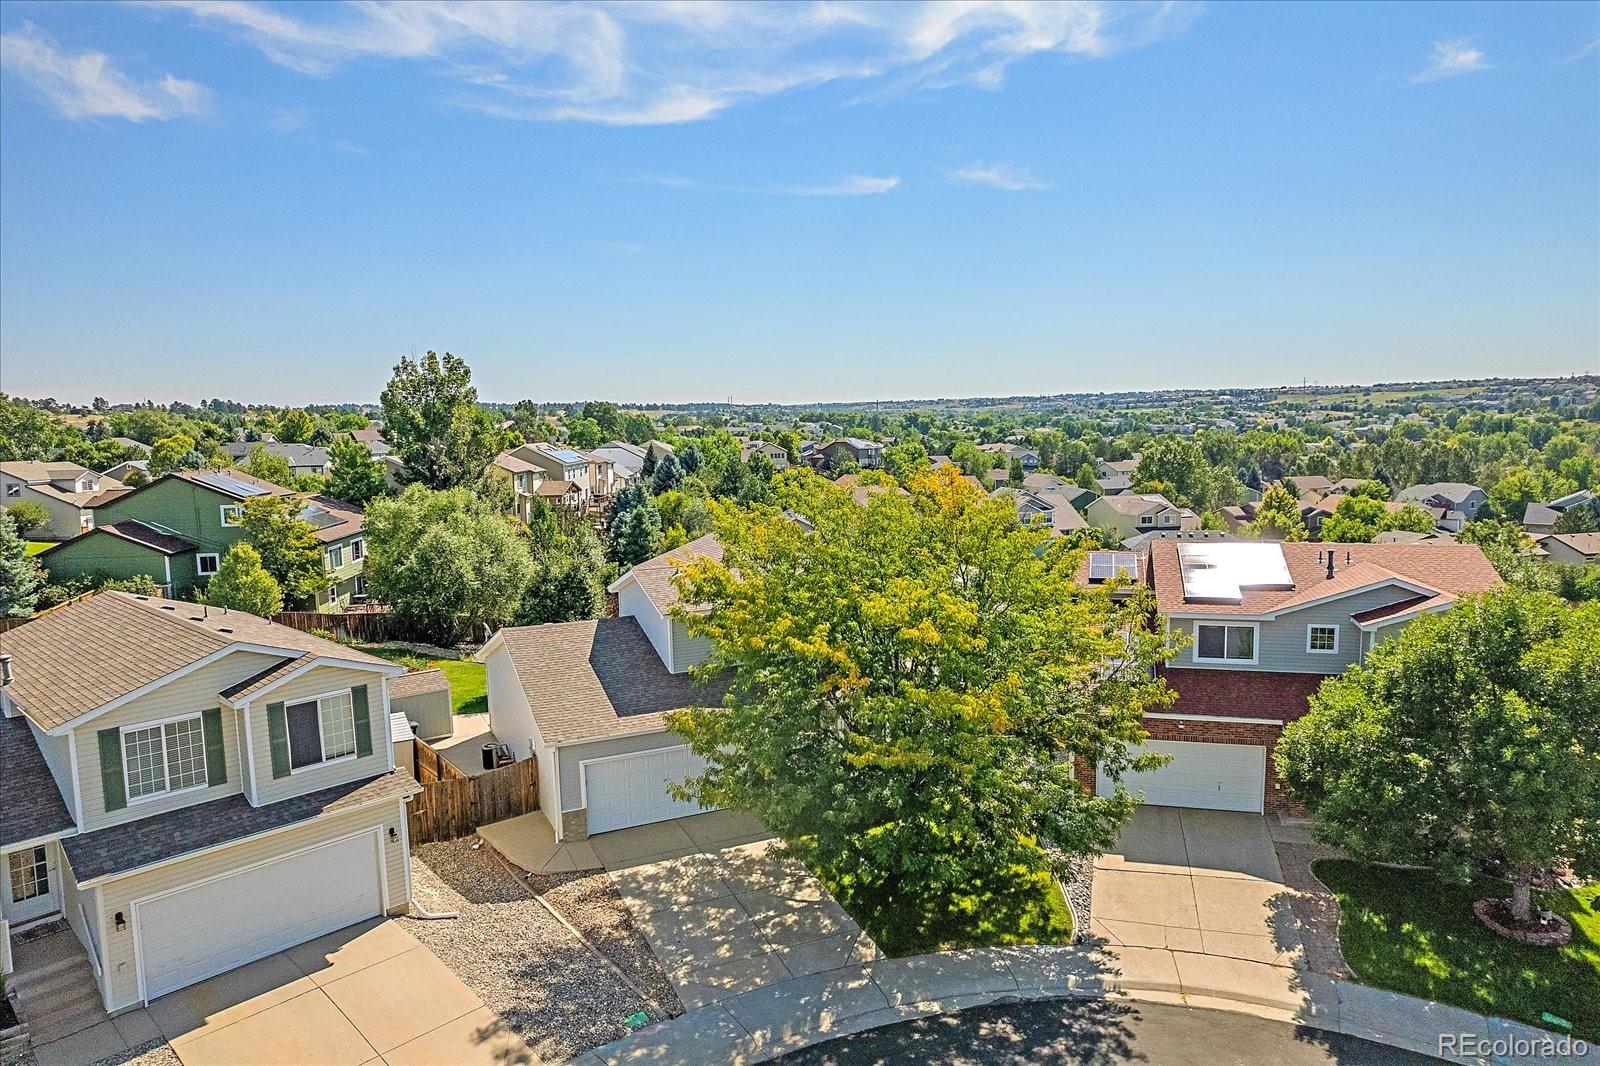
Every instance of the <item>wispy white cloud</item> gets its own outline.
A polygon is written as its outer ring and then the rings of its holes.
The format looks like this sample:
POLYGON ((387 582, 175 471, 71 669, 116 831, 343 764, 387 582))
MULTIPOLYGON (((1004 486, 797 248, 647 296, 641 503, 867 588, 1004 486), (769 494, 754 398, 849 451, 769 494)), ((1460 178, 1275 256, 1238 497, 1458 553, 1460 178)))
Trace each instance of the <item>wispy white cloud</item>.
POLYGON ((283 133, 293 133, 305 127, 310 117, 309 112, 305 108, 289 107, 274 109, 269 118, 269 124, 273 130, 283 133))
POLYGON ((633 180, 643 183, 690 191, 729 193, 751 195, 810 197, 869 196, 886 194, 900 185, 900 179, 896 176, 851 175, 825 184, 809 184, 745 185, 708 182, 673 175, 648 175, 633 180))
POLYGON ((333 147, 343 152, 350 154, 362 156, 367 156, 370 154, 367 148, 357 143, 344 139, 338 139, 333 142, 333 147))
POLYGON ((1600 48, 1600 37, 1588 42, 1573 52, 1562 58, 1559 62, 1564 63, 1572 63, 1584 57, 1600 48))
POLYGON ((1063 0, 1040 4, 1001 0, 927 1, 824 0, 779 5, 752 0, 721 2, 594 2, 522 4, 445 0, 424 4, 398 0, 367 0, 338 7, 273 8, 250 0, 129 0, 159 13, 180 12, 253 45, 274 62, 306 75, 323 76, 360 59, 420 60, 457 81, 456 104, 505 118, 631 125, 675 124, 706 119, 739 104, 832 83, 875 83, 880 91, 933 90, 962 84, 991 88, 1002 84, 1009 65, 1039 53, 1096 60, 1182 32, 1203 9, 1189 0, 1139 4, 1128 0, 1063 0))
POLYGON ((1489 69, 1484 53, 1465 40, 1435 41, 1431 62, 1411 78, 1412 83, 1426 83, 1489 69))
POLYGON ((197 115, 207 111, 211 93, 204 85, 168 74, 156 79, 138 80, 119 71, 109 56, 99 52, 66 53, 32 24, 24 24, 16 30, 0 36, 0 64, 43 94, 62 116, 74 119, 117 118, 138 122, 197 115))
POLYGON ((951 172, 949 176, 952 181, 958 184, 991 186, 1006 191, 1040 190, 1050 188, 1049 183, 1038 178, 1025 169, 1005 164, 973 164, 951 172))

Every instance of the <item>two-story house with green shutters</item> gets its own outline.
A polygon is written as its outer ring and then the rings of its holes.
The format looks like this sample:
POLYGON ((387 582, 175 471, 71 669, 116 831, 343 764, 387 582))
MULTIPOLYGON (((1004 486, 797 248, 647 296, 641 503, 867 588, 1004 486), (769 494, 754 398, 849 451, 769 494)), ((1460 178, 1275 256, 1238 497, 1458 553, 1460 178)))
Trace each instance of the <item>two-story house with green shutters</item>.
MULTIPOLYGON (((298 496, 293 491, 233 469, 175 471, 136 489, 104 493, 94 501, 95 528, 40 554, 39 559, 57 582, 88 574, 119 578, 149 575, 167 596, 188 598, 216 572, 225 553, 245 535, 240 522, 245 501, 259 495, 298 496)), ((300 516, 313 526, 322 545, 327 584, 315 597, 318 609, 341 610, 364 592, 363 514, 358 507, 325 496, 303 495, 300 516)))
MULTIPOLYGON (((41 995, 55 995, 72 970, 112 1014, 334 930, 409 907, 410 885, 406 805, 419 786, 393 764, 388 683, 402 668, 344 646, 243 613, 118 592, 103 592, 41 615, 0 637, 9 667, 0 695, 0 937, 58 920, 68 924, 41 995)), ((30 975, 20 972, 9 978, 27 1002, 30 975)))

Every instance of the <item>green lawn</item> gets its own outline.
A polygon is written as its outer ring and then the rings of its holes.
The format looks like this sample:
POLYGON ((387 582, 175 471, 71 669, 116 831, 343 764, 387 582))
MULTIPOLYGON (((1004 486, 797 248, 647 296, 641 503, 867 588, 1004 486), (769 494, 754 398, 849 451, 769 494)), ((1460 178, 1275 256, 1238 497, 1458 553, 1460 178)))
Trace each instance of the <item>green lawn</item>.
POLYGON ((486 679, 485 666, 472 660, 450 659, 428 659, 400 649, 385 648, 357 644, 359 649, 373 655, 417 669, 440 668, 450 682, 454 714, 483 713, 487 711, 486 679))
POLYGON ((1071 913, 1056 883, 1048 872, 1017 869, 997 872, 987 884, 973 885, 968 892, 948 894, 927 905, 899 899, 866 899, 851 891, 849 884, 823 876, 822 880, 842 906, 854 917, 886 956, 897 957, 933 951, 1021 944, 1069 943, 1074 932, 1071 913))
POLYGON ((1540 904, 1566 917, 1574 925, 1574 941, 1561 948, 1535 948, 1511 942, 1483 927, 1470 908, 1477 899, 1509 896, 1507 883, 1483 877, 1467 887, 1444 884, 1429 872, 1388 869, 1337 859, 1315 863, 1315 874, 1338 896, 1341 910, 1340 943, 1347 961, 1363 983, 1550 1028, 1540 1015, 1547 1012, 1572 1022, 1575 1034, 1592 1040, 1600 1036, 1600 885, 1538 896, 1540 904))
POLYGON ((29 556, 37 555, 54 546, 55 542, 25 541, 25 553, 29 556))

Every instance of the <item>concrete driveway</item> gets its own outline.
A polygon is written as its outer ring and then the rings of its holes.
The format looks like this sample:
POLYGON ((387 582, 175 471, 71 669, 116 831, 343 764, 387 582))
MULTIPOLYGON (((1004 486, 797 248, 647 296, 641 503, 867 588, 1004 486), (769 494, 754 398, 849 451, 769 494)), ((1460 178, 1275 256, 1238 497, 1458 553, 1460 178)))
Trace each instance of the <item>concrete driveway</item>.
POLYGON ((595 836, 588 842, 610 875, 686 1008, 693 1008, 797 976, 817 973, 877 957, 876 947, 814 877, 800 865, 774 857, 770 835, 753 817, 720 811, 595 836))
POLYGON ((1302 955, 1300 935, 1289 905, 1293 892, 1285 886, 1266 818, 1256 815, 1146 806, 1138 809, 1123 831, 1117 847, 1096 861, 1091 908, 1091 928, 1128 971, 1172 973, 1188 985, 1201 975, 1223 978, 1223 988, 1237 981, 1261 983, 1263 998, 1277 998, 1296 986, 1295 970, 1302 955))
POLYGON ((374 920, 325 936, 159 999, 146 1010, 184 1066, 356 1066, 368 1063, 408 1066, 534 1063, 532 1051, 450 970, 394 920, 374 920))

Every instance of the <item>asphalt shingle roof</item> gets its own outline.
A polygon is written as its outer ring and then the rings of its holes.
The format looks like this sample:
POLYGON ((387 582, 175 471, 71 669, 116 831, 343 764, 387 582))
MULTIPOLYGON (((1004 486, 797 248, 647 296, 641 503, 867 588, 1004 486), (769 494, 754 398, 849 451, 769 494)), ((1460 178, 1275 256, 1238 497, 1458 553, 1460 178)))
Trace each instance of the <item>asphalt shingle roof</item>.
POLYGON ((56 782, 37 745, 27 720, 22 717, 0 718, 0 774, 4 780, 4 797, 0 804, 0 848, 72 829, 74 825, 56 782))
POLYGON ((244 612, 202 607, 194 604, 109 590, 46 612, 23 625, 0 634, 0 649, 13 656, 14 681, 7 691, 19 707, 43 729, 53 729, 175 671, 235 644, 250 644, 284 650, 286 659, 308 653, 340 660, 390 666, 385 660, 244 612))
POLYGON ((633 578, 653 604, 664 615, 679 602, 679 594, 673 579, 679 571, 679 562, 698 555, 721 562, 724 547, 714 534, 706 534, 679 547, 636 565, 609 588, 615 592, 627 578, 633 578))
POLYGON ((413 671, 391 679, 388 684, 388 689, 391 700, 436 691, 450 692, 450 682, 441 669, 413 671))
POLYGON ((501 629, 496 638, 507 648, 544 741, 551 744, 663 729, 665 712, 689 707, 721 705, 726 685, 699 685, 687 674, 670 673, 636 620, 632 616, 501 629))
POLYGON ((123 873, 316 818, 387 798, 398 801, 422 789, 408 774, 392 771, 378 777, 351 782, 255 807, 241 793, 64 839, 61 844, 79 882, 123 873))

